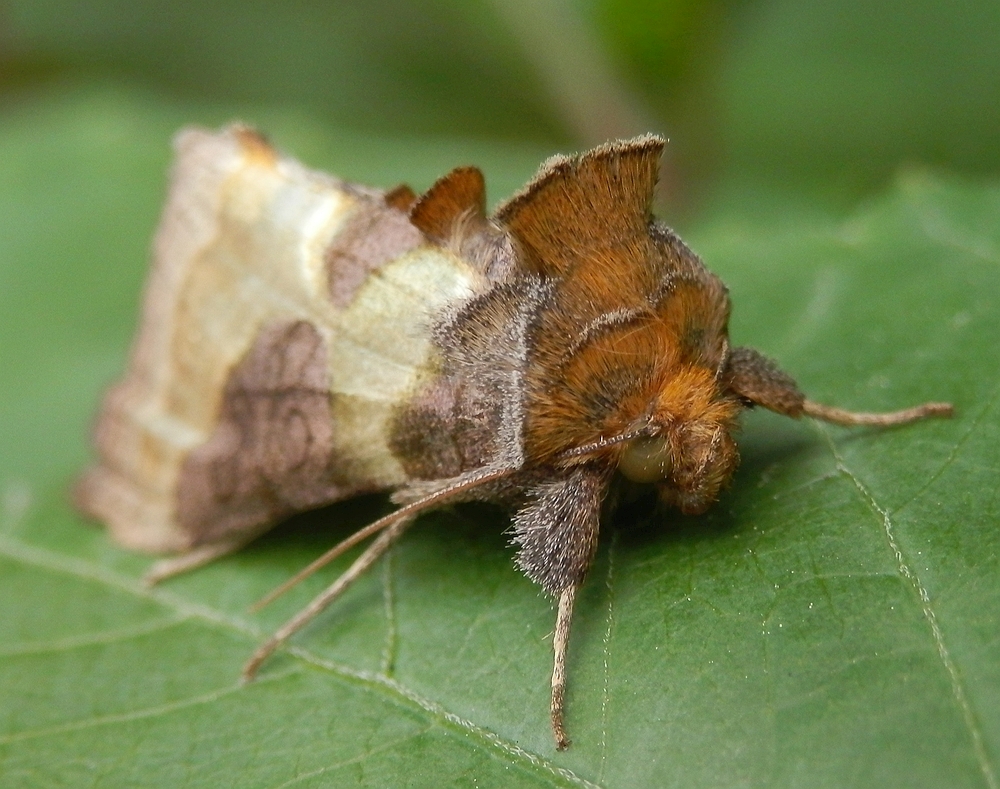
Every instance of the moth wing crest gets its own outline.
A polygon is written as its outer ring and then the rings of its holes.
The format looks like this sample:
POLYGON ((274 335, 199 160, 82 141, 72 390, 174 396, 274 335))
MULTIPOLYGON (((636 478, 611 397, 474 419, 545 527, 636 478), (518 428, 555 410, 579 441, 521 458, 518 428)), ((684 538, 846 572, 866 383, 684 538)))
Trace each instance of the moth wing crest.
POLYGON ((658 177, 659 161, 666 141, 655 135, 645 135, 630 140, 613 142, 593 149, 575 158, 556 156, 545 162, 535 177, 525 188, 497 209, 493 218, 514 235, 531 264, 543 275, 564 275, 588 252, 598 252, 628 236, 639 237, 647 232, 651 203, 658 177))
POLYGON ((426 193, 417 199, 410 210, 409 220, 429 239, 438 243, 446 243, 450 238, 458 221, 465 220, 480 224, 485 223, 486 215, 486 202, 485 181, 482 171, 475 167, 466 166, 456 168, 435 182, 426 193))

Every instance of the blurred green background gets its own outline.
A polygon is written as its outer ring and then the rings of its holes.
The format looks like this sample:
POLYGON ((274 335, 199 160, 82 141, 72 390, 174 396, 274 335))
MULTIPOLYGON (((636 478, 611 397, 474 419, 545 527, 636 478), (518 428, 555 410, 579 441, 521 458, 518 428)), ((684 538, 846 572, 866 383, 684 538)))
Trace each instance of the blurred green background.
POLYGON ((1000 381, 995 357, 1000 340, 1000 3, 991 0, 675 0, 328 0, 175 0, 0 0, 0 787, 158 786, 697 787, 1000 787, 1000 381), (892 431, 840 430, 751 412, 741 438, 742 466, 717 506, 699 519, 632 506, 606 531, 578 610, 571 650, 569 720, 575 747, 556 755, 546 720, 553 611, 538 589, 512 568, 502 514, 474 508, 432 514, 248 688, 238 685, 239 666, 252 647, 345 566, 331 567, 258 616, 245 607, 330 545, 386 508, 384 499, 353 501, 295 519, 234 556, 150 592, 138 581, 150 560, 122 550, 71 510, 66 489, 89 455, 87 428, 102 390, 122 369, 165 185, 172 135, 182 124, 220 125, 235 117, 257 125, 305 164, 366 184, 423 188, 456 164, 480 165, 495 203, 522 185, 544 157, 643 131, 670 137, 659 209, 732 289, 734 339, 775 355, 815 399, 860 409, 895 408, 931 399, 955 401, 957 418, 892 431))
POLYGON ((748 187, 845 205, 880 187, 903 164, 927 164, 970 173, 996 172, 1000 165, 1000 4, 984 0, 826 0, 820 4, 787 0, 319 0, 218 0, 209 4, 190 0, 3 0, 0 4, 0 106, 5 113, 24 112, 53 89, 96 84, 139 90, 189 106, 200 104, 212 120, 220 107, 252 118, 265 106, 293 110, 322 125, 377 138, 500 141, 551 150, 578 149, 610 137, 654 130, 671 137, 666 200, 689 211, 742 194, 748 187))

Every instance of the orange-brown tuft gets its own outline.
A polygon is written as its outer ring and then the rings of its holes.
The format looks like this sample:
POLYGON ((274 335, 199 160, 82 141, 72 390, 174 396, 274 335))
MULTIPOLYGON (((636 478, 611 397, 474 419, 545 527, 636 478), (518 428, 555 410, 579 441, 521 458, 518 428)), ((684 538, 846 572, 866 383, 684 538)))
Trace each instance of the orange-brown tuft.
POLYGON ((409 212, 412 207, 418 199, 416 195, 410 186, 404 183, 396 186, 385 193, 383 198, 386 204, 391 207, 404 212, 409 212))
POLYGON ((263 134, 246 126, 237 126, 234 130, 235 135, 248 162, 259 167, 270 169, 274 167, 278 160, 278 153, 263 134))
POLYGON ((477 167, 458 167, 433 184, 429 190, 417 200, 410 210, 410 221, 424 233, 427 238, 440 243, 449 239, 457 221, 470 216, 485 222, 485 181, 482 173, 477 167))
POLYGON ((650 420, 653 424, 665 426, 680 422, 731 426, 742 409, 736 398, 721 397, 714 372, 699 366, 684 364, 678 366, 656 395, 650 420))
POLYGON ((544 275, 565 275, 580 264, 580 250, 613 250, 646 234, 664 139, 651 135, 626 142, 611 143, 592 150, 575 159, 555 156, 545 164, 536 178, 520 193, 498 208, 496 218, 516 236, 529 265, 544 275))
MULTIPOLYGON (((663 262, 656 253, 643 258, 647 265, 637 266, 624 254, 617 263, 617 279, 611 266, 581 265, 568 275, 553 299, 557 307, 545 314, 540 323, 529 381, 528 427, 525 440, 528 457, 544 463, 569 450, 636 430, 648 424, 665 424, 673 407, 675 419, 695 418, 700 407, 708 417, 714 414, 712 402, 721 397, 716 379, 726 353, 729 304, 725 289, 717 279, 708 274, 667 279, 650 276, 649 271, 662 271, 669 265, 677 271, 678 261, 663 262), (666 281, 670 284, 655 304, 655 293, 666 281)), ((719 411, 720 420, 729 418, 719 411)))

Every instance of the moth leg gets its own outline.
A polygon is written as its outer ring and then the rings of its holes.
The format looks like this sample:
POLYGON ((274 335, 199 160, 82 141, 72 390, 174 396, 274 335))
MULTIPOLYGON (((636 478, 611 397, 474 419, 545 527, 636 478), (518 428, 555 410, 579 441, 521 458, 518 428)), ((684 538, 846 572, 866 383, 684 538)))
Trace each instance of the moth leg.
POLYGON ((794 418, 804 415, 843 426, 896 426, 934 417, 951 417, 954 410, 952 404, 932 402, 892 412, 876 413, 854 412, 813 402, 805 398, 794 380, 771 360, 751 348, 736 348, 730 353, 725 372, 730 390, 748 402, 794 418))
POLYGON ((354 562, 339 578, 276 631, 273 636, 259 647, 244 666, 242 674, 244 681, 251 681, 264 661, 289 638, 329 606, 356 580, 376 562, 401 535, 412 522, 413 518, 404 518, 389 526, 354 562))
POLYGON ((251 613, 258 611, 357 544, 403 518, 410 518, 447 500, 460 500, 463 493, 508 475, 509 469, 476 470, 476 471, 451 480, 438 481, 426 487, 419 484, 398 490, 391 499, 399 504, 404 504, 401 508, 357 531, 330 549, 291 578, 250 606, 251 613), (406 495, 419 488, 423 488, 423 492, 415 496, 406 495))
POLYGON ((552 728, 558 750, 564 750, 571 744, 564 726, 565 689, 566 685, 566 660, 570 629, 575 599, 578 587, 574 585, 562 590, 559 595, 556 625, 553 639, 554 663, 551 684, 552 690, 550 711, 552 728))
POLYGON ((609 466, 591 464, 572 467, 558 477, 538 484, 529 491, 530 503, 520 509, 513 518, 514 542, 520 546, 516 561, 525 574, 558 600, 558 611, 553 640, 554 661, 552 674, 551 723, 557 747, 560 751, 570 744, 564 725, 567 647, 576 593, 582 584, 593 559, 598 539, 600 512, 608 487, 612 470, 609 466))
POLYGON ((366 527, 356 531, 301 570, 294 576, 274 589, 249 607, 249 612, 258 612, 279 597, 305 579, 359 543, 386 527, 383 523, 384 519, 380 519, 366 527))
POLYGON ((217 559, 240 550, 250 541, 245 538, 240 538, 199 546, 179 556, 156 561, 144 575, 142 581, 145 586, 150 587, 162 581, 198 568, 208 564, 217 559))

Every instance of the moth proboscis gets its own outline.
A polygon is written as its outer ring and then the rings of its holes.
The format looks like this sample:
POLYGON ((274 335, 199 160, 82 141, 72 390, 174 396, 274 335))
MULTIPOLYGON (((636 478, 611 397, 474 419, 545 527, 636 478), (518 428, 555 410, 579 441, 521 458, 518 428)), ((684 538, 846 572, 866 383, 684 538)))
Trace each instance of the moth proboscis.
POLYGON ((343 182, 282 157, 260 134, 238 124, 216 133, 193 129, 179 133, 172 184, 156 238, 141 322, 126 373, 104 399, 95 432, 98 460, 75 488, 79 508, 107 524, 116 540, 133 549, 177 555, 153 565, 151 583, 196 567, 244 546, 287 515, 367 492, 389 490, 400 507, 336 546, 277 591, 283 590, 366 538, 375 539, 332 585, 263 644, 244 668, 248 679, 277 647, 327 606, 383 554, 421 511, 462 501, 489 500, 511 508, 516 564, 557 601, 550 720, 558 749, 570 744, 564 725, 566 653, 575 598, 595 554, 601 508, 614 477, 655 485, 661 500, 685 513, 701 513, 715 501, 739 462, 735 438, 740 412, 755 405, 795 418, 805 415, 843 425, 895 425, 953 413, 950 405, 936 402, 882 415, 856 413, 811 402, 776 364, 750 348, 730 348, 728 291, 676 234, 650 214, 663 140, 652 135, 606 144, 575 157, 553 156, 522 191, 487 215, 483 174, 473 166, 453 170, 419 198, 406 186, 386 192, 343 182))

